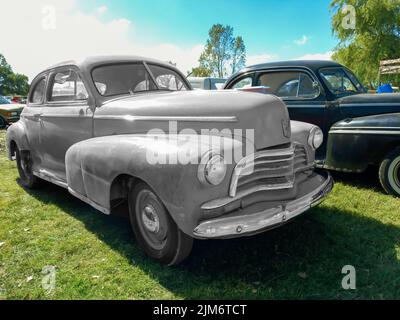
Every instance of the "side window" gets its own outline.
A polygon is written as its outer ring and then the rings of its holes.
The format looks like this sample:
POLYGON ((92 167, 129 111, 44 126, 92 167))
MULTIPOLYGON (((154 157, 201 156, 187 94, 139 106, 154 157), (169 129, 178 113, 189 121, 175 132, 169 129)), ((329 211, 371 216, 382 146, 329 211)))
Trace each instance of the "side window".
POLYGON ((82 81, 77 74, 77 73, 71 70, 67 70, 53 74, 51 83, 49 101, 57 102, 70 101, 82 101, 88 99, 88 94, 86 89, 82 81))
POLYGON ((290 98, 294 99, 298 98, 303 99, 311 99, 317 97, 319 94, 319 88, 314 86, 314 83, 310 76, 303 72, 293 71, 289 71, 287 72, 273 72, 265 73, 259 76, 257 83, 258 86, 263 86, 267 88, 269 92, 283 98, 290 98))
POLYGON ((172 70, 167 68, 154 65, 148 65, 149 68, 154 77, 159 88, 162 89, 174 91, 179 91, 186 90, 188 89, 185 84, 183 80, 176 72, 172 70))
POLYGON ((37 82, 30 96, 29 102, 32 103, 37 104, 43 102, 43 96, 44 98, 46 80, 47 79, 43 78, 37 82))
POLYGON ((231 85, 231 89, 241 89, 245 88, 252 87, 252 76, 250 76, 240 79, 237 83, 236 81, 232 87, 231 85))

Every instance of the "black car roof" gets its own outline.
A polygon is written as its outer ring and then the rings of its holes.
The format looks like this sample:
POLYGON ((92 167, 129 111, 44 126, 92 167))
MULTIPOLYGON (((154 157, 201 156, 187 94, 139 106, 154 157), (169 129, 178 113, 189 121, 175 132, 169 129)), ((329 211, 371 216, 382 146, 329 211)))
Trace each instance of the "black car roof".
POLYGON ((308 68, 312 70, 317 70, 324 67, 339 67, 343 66, 338 63, 333 61, 321 60, 291 60, 289 61, 282 61, 272 62, 254 65, 244 68, 250 71, 257 70, 266 68, 277 67, 304 67, 308 68))
POLYGON ((316 73, 320 68, 331 67, 342 67, 344 66, 334 61, 324 60, 291 60, 287 61, 280 61, 258 64, 246 67, 234 74, 228 79, 226 83, 229 84, 232 79, 237 77, 238 75, 259 70, 275 68, 294 67, 300 67, 307 68, 311 70, 316 73))

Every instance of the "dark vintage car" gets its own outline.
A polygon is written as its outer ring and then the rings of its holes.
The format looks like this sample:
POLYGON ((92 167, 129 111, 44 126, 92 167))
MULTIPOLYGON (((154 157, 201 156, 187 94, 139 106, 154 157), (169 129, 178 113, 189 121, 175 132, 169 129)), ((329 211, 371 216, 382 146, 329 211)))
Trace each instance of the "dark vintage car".
POLYGON ((291 119, 311 123, 319 126, 327 138, 317 153, 318 164, 328 169, 349 172, 364 172, 370 164, 379 166, 379 175, 383 188, 390 194, 400 196, 400 94, 369 94, 354 74, 347 68, 337 63, 330 61, 288 61, 262 64, 246 68, 231 77, 225 85, 225 89, 238 89, 265 92, 274 94, 282 99, 288 107, 291 119))
POLYGON ((229 238, 252 235, 284 224, 322 201, 332 188, 333 181, 327 172, 314 170, 315 151, 322 143, 322 132, 317 126, 290 120, 286 106, 276 96, 232 91, 193 91, 181 72, 169 64, 150 59, 137 57, 93 57, 80 62, 65 62, 43 71, 32 82, 27 105, 21 116, 21 120, 7 130, 7 143, 10 159, 16 159, 22 185, 29 188, 36 187, 42 178, 66 189, 72 194, 105 214, 120 212, 128 214, 138 242, 147 254, 165 264, 177 264, 191 252, 193 239, 229 238))

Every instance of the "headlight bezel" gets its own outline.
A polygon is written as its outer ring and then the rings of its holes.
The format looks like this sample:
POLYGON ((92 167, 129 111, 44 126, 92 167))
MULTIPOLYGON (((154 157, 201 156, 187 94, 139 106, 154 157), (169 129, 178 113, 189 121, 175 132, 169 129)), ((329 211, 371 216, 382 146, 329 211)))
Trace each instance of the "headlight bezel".
POLYGON ((203 156, 198 167, 198 178, 201 183, 205 185, 214 186, 220 185, 224 180, 226 176, 227 172, 227 165, 225 164, 224 157, 221 153, 210 150, 210 151, 203 155, 203 156), (211 166, 216 163, 222 164, 223 173, 217 172, 211 170, 211 166), (219 174, 214 177, 210 174, 219 174))
POLYGON ((309 131, 308 142, 309 146, 315 150, 317 150, 323 144, 324 140, 324 136, 323 132, 319 127, 315 126, 309 131), (317 137, 320 140, 316 140, 317 137))

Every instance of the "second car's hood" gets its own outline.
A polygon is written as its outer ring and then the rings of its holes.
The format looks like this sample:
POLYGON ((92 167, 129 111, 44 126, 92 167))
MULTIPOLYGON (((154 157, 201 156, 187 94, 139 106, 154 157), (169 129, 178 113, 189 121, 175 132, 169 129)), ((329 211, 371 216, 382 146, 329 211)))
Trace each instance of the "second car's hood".
POLYGON ((171 121, 176 121, 178 132, 184 129, 191 129, 199 133, 203 130, 216 129, 220 131, 224 129, 230 130, 232 133, 245 135, 247 129, 254 130, 254 141, 256 148, 260 149, 290 143, 290 126, 288 112, 284 103, 277 97, 271 95, 225 90, 227 91, 197 91, 150 93, 140 94, 126 98, 110 101, 97 108, 95 114, 95 136, 112 134, 145 133, 153 129, 160 129, 168 134, 171 128, 171 121), (242 129, 242 132, 234 132, 234 129, 242 129))
POLYGON ((0 104, 0 110, 11 111, 22 111, 25 106, 26 105, 18 104, 0 104))
POLYGON ((372 103, 381 104, 398 104, 400 109, 400 94, 398 93, 389 93, 385 94, 359 94, 347 96, 340 99, 339 98, 339 103, 342 104, 355 104, 353 103, 368 104, 372 103))

